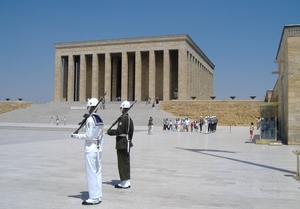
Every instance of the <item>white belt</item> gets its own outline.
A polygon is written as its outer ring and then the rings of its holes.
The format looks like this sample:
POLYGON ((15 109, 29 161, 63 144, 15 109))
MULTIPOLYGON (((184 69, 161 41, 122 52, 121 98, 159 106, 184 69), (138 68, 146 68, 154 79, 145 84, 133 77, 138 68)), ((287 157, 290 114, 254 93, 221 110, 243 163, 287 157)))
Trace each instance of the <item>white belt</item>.
POLYGON ((92 140, 86 139, 88 140, 84 140, 87 142, 94 143, 96 144, 97 142, 97 138, 96 140, 92 140))
POLYGON ((117 136, 125 137, 128 135, 126 134, 121 134, 117 136))

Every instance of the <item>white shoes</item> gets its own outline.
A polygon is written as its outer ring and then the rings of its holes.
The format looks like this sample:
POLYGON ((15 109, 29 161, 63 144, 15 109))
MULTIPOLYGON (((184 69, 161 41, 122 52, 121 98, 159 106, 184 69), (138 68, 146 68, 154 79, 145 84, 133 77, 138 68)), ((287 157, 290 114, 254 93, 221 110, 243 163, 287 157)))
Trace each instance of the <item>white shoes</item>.
POLYGON ((115 184, 115 188, 119 188, 126 189, 130 188, 130 180, 126 180, 124 181, 120 181, 122 182, 116 185, 115 184))
POLYGON ((90 198, 88 199, 83 202, 82 201, 82 205, 95 205, 101 203, 101 198, 92 199, 90 198))

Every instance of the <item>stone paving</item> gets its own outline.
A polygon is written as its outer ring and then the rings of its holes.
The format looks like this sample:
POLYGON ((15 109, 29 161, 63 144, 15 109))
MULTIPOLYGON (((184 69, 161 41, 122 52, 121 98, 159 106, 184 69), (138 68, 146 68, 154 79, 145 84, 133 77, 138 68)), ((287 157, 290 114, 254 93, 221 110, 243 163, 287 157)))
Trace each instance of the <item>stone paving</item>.
MULTIPOLYGON (((183 132, 163 131, 161 126, 154 126, 154 135, 147 135, 147 126, 137 126, 133 141, 134 145, 131 154, 131 188, 127 190, 115 189, 113 185, 118 182, 118 176, 114 137, 106 136, 105 141, 102 164, 103 182, 103 196, 102 203, 95 206, 82 206, 81 202, 88 197, 85 178, 83 141, 70 138, 70 134, 78 127, 77 125, 55 126, 49 124, 33 123, 14 123, 0 122, 0 193, 1 201, 0 208, 28 208, 32 209, 39 208, 53 209, 62 208, 70 209, 87 207, 100 208, 161 208, 165 209, 186 208, 201 209, 240 208, 259 209, 282 208, 300 208, 300 183, 295 179, 296 171, 296 156, 291 152, 300 146, 277 146, 259 145, 249 142, 249 134, 248 127, 232 127, 230 132, 230 128, 226 126, 216 128, 217 132, 210 134, 204 134, 197 132, 183 132)), ((259 137, 256 129, 255 138, 259 137)))

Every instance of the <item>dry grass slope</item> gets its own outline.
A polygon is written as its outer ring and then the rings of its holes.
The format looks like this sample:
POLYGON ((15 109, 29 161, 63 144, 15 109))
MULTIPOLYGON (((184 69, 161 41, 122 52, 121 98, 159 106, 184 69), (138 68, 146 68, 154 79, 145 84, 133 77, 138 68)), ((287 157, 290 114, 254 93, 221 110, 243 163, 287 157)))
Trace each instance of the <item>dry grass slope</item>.
POLYGON ((14 102, 4 101, 6 102, 0 102, 0 114, 7 113, 5 112, 9 112, 19 109, 23 109, 27 108, 35 103, 29 102, 16 101, 14 102))

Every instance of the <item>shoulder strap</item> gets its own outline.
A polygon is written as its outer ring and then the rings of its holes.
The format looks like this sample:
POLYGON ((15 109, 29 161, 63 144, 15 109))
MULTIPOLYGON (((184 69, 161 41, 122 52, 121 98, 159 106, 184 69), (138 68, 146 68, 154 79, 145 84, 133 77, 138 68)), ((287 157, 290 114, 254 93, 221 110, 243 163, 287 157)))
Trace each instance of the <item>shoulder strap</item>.
POLYGON ((128 118, 128 122, 127 126, 128 124, 127 131, 127 135, 129 133, 130 125, 130 116, 128 115, 127 114, 128 118))

